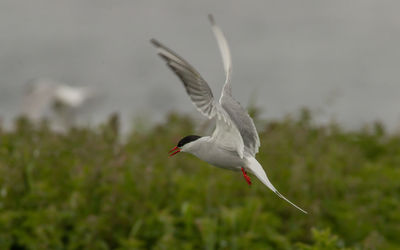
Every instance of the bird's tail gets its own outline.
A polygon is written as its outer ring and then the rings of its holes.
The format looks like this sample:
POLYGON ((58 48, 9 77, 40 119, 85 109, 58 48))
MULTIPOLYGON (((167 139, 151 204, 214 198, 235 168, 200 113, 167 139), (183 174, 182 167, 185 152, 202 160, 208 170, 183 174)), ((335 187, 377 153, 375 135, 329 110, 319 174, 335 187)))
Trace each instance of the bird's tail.
POLYGON ((283 199, 304 213, 307 214, 307 212, 296 205, 290 201, 285 197, 277 191, 277 190, 272 184, 268 178, 264 170, 258 161, 253 157, 250 157, 246 159, 248 160, 247 169, 248 169, 264 184, 281 198, 283 199))

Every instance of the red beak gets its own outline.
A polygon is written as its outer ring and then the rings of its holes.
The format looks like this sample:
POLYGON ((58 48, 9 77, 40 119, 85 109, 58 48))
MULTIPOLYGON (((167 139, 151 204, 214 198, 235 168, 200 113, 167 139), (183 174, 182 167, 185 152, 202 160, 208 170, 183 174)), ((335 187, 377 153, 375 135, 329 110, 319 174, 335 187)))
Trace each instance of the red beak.
POLYGON ((171 150, 168 152, 171 153, 169 156, 170 157, 180 152, 182 150, 178 147, 176 146, 171 150))

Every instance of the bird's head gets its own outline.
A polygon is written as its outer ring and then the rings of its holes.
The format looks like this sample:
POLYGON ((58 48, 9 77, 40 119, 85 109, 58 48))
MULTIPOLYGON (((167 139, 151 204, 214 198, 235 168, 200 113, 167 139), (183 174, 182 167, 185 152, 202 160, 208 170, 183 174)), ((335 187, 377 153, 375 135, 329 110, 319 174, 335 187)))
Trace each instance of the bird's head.
POLYGON ((190 135, 181 139, 178 143, 173 149, 169 151, 170 155, 169 155, 170 157, 180 152, 188 152, 193 143, 194 142, 200 138, 202 137, 200 136, 194 135, 190 135))

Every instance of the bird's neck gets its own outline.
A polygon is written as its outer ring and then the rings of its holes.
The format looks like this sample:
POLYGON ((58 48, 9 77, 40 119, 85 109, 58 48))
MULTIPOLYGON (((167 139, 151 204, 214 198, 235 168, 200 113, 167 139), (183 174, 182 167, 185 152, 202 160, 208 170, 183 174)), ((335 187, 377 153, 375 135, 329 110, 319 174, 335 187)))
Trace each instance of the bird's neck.
POLYGON ((183 147, 182 152, 185 152, 197 155, 197 153, 208 149, 210 145, 210 136, 205 136, 187 144, 183 147))

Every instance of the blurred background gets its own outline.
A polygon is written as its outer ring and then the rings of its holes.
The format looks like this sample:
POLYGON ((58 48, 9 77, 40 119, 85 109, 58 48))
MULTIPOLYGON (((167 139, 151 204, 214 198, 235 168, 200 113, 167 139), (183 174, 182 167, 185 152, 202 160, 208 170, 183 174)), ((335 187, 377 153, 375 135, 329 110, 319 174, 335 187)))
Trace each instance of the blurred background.
POLYGON ((306 106, 314 113, 316 121, 324 123, 333 119, 348 128, 357 128, 370 121, 380 120, 391 130, 399 129, 400 119, 398 94, 399 90, 400 40, 400 18, 398 14, 400 3, 393 1, 364 0, 348 1, 196 1, 103 1, 61 1, 39 0, 34 2, 2 0, 0 4, 0 115, 7 124, 22 110, 24 87, 29 81, 43 77, 74 86, 89 86, 102 94, 102 101, 85 114, 85 123, 96 123, 103 120, 112 112, 121 112, 124 128, 128 125, 133 117, 140 115, 159 122, 166 112, 172 110, 197 114, 177 79, 157 56, 155 50, 149 43, 149 38, 157 38, 183 56, 198 69, 218 97, 224 77, 221 59, 207 19, 207 14, 212 13, 226 35, 233 54, 233 91, 238 100, 245 106, 252 105, 259 107, 264 118, 278 118, 306 106))
POLYGON ((324 249, 400 249, 400 121, 399 102, 400 29, 399 2, 382 0, 292 1, 191 1, 76 0, 54 1, 48 0, 22 1, 0 0, 0 249, 294 249, 311 250, 324 249), (292 201, 309 212, 306 216, 279 198, 253 177, 253 185, 248 187, 241 174, 212 167, 190 155, 184 154, 169 158, 167 152, 184 136, 191 134, 208 134, 213 122, 206 123, 193 106, 176 76, 166 67, 148 40, 154 37, 180 54, 199 70, 218 97, 224 80, 221 58, 207 18, 210 12, 229 40, 233 61, 233 95, 251 112, 260 135, 261 145, 257 158, 278 190, 292 201), (65 133, 54 132, 54 125, 65 133))

